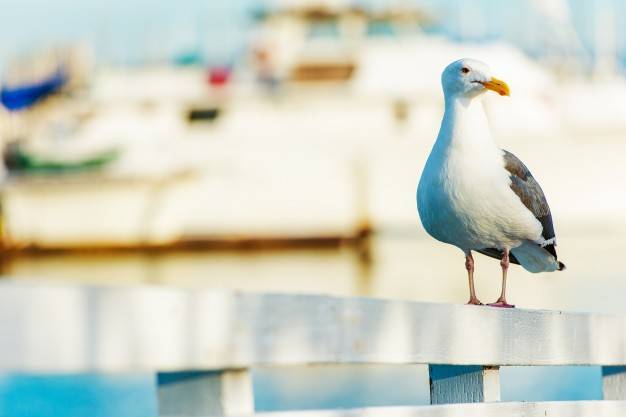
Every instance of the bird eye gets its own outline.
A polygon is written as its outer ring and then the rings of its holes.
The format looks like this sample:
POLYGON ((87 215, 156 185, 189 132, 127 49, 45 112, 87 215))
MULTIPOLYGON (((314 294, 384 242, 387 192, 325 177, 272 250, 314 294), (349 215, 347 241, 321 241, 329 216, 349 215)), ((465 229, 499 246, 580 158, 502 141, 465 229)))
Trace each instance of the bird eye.
POLYGON ((461 70, 462 73, 465 74, 466 74, 470 72, 470 69, 466 67, 463 67, 461 70))

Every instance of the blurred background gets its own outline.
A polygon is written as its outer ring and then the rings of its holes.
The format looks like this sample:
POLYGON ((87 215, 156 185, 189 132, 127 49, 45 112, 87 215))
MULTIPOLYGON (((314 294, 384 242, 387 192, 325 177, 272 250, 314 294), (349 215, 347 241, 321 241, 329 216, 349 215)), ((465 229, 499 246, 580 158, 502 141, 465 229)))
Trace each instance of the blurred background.
MULTIPOLYGON (((551 206, 557 232, 559 257, 569 266, 564 273, 531 275, 516 266, 509 282, 509 300, 520 307, 605 312, 626 314, 626 282, 621 262, 626 233, 626 78, 626 3, 616 0, 353 0, 230 0, 132 1, 24 0, 2 5, 0 32, 0 132, 3 160, 0 196, 2 252, 0 266, 3 277, 120 285, 134 283, 273 292, 302 292, 460 303, 468 299, 462 252, 429 238, 420 225, 415 206, 415 187, 441 122, 443 98, 438 77, 447 63, 465 56, 482 60, 511 87, 511 99, 487 94, 484 104, 497 142, 524 161, 542 185, 551 206)), ((348 369, 256 370, 258 409, 277 409, 384 404, 389 401, 411 404, 428 401, 426 373, 419 365, 412 369, 348 369), (332 396, 339 385, 353 387, 348 397, 332 396), (378 385, 368 381, 367 374, 378 375, 378 385), (396 384, 393 394, 380 388, 396 384), (311 383, 298 383, 307 374, 311 383)), ((503 371, 503 399, 600 399, 600 387, 582 382, 598 368, 528 369, 512 368, 503 371)), ((500 291, 499 263, 481 256, 477 260, 477 293, 483 301, 495 301, 500 291)), ((13 390, 15 379, 2 377, 0 390, 13 390)))

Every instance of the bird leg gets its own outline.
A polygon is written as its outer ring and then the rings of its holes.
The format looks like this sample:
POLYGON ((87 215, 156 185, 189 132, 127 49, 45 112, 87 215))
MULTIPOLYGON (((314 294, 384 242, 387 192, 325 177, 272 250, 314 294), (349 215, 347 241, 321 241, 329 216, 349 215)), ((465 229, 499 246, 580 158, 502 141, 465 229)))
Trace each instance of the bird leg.
POLYGON ((506 286, 507 274, 509 266, 509 250, 505 249, 502 259, 500 263, 502 270, 502 285, 501 294, 498 300, 494 303, 490 303, 489 306, 507 308, 514 308, 515 306, 507 303, 506 298, 506 286))
POLYGON ((470 250, 466 255, 465 266, 468 273, 469 284, 470 294, 470 298, 467 304, 470 305, 484 305, 480 301, 476 296, 475 291, 473 275, 474 271, 474 262, 473 257, 470 250))

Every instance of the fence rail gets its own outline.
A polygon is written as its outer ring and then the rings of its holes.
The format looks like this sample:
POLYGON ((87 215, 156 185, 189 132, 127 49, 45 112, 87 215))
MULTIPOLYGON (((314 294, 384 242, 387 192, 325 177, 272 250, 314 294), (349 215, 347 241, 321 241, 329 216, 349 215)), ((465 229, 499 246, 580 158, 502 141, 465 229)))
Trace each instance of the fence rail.
POLYGON ((384 407, 346 410, 301 411, 291 412, 263 413, 257 414, 258 417, 501 417, 505 416, 526 417, 597 417, 620 416, 626 415, 626 402, 616 401, 577 401, 575 402, 544 402, 540 403, 524 402, 470 404, 406 407, 384 407))
MULTIPOLYGON (((574 416, 626 416, 626 402, 614 401, 559 403, 497 403, 500 399, 499 367, 507 365, 599 365, 603 367, 604 400, 626 400, 626 317, 611 315, 483 308, 471 306, 312 295, 257 294, 144 286, 126 287, 59 285, 4 280, 0 286, 0 372, 41 373, 51 372, 78 373, 153 372, 157 374, 159 406, 161 415, 242 415, 254 413, 254 394, 249 369, 262 365, 343 364, 429 364, 431 404, 480 403, 484 405, 435 406, 393 409, 393 414, 372 410, 313 412, 312 416, 410 415, 415 416, 533 416, 537 415, 574 416)), ((307 416, 300 412, 280 415, 307 416)))

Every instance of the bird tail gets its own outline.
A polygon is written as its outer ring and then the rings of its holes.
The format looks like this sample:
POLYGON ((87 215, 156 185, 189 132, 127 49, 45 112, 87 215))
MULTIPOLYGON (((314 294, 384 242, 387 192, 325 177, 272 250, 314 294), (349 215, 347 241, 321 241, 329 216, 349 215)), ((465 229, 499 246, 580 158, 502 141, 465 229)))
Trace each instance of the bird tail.
POLYGON ((560 271, 565 269, 565 265, 557 260, 556 257, 547 250, 536 243, 531 241, 526 241, 516 248, 512 249, 511 252, 525 269, 530 272, 534 273, 560 271))

